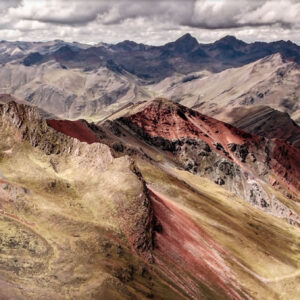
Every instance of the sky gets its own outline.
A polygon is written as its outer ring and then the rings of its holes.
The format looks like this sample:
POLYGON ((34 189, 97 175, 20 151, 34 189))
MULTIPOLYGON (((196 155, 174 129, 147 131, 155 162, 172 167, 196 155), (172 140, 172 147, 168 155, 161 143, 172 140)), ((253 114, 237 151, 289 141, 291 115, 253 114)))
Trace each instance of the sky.
POLYGON ((0 0, 0 40, 6 40, 45 41, 59 39, 71 42, 75 41, 83 43, 95 44, 100 42, 115 43, 125 40, 131 40, 141 43, 159 45, 175 40, 186 33, 190 33, 202 43, 212 42, 226 35, 233 35, 247 42, 260 41, 290 40, 300 45, 300 0, 160 0, 43 0, 0 0))

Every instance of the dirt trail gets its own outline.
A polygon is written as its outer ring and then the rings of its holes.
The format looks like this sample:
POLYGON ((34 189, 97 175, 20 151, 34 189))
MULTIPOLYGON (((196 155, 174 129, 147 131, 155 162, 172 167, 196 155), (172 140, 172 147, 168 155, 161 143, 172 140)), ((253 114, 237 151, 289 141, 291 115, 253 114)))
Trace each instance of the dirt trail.
POLYGON ((0 171, 0 179, 2 179, 6 180, 6 178, 1 171, 1 168, 0 171))

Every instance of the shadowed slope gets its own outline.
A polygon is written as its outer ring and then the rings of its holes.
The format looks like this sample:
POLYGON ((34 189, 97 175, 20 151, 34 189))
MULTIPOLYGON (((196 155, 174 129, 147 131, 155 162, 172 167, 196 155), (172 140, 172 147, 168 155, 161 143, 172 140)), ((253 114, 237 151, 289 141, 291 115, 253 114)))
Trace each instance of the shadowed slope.
POLYGON ((279 111, 273 109, 269 107, 262 106, 248 107, 241 107, 231 110, 230 115, 233 115, 235 120, 233 124, 234 126, 243 130, 250 133, 257 135, 264 136, 271 139, 273 138, 282 139, 290 143, 295 147, 300 148, 300 128, 290 117, 287 113, 283 113, 279 111))

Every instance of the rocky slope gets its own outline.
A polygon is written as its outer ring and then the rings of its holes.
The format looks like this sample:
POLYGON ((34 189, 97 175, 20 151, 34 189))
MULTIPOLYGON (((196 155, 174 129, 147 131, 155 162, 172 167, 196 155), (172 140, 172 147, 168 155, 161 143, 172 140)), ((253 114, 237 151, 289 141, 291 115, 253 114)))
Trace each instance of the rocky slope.
POLYGON ((0 69, 0 89, 2 93, 13 94, 16 98, 24 99, 29 103, 38 107, 49 113, 60 117, 72 119, 82 118, 91 119, 98 119, 107 115, 128 103, 139 98, 147 99, 151 98, 138 81, 136 77, 126 72, 115 72, 104 66, 96 70, 68 69, 63 68, 57 63, 52 61, 41 65, 26 66, 14 63, 8 63, 0 69))
POLYGON ((300 158, 300 153, 298 149, 281 140, 270 140, 247 133, 222 122, 216 120, 184 107, 163 99, 158 99, 151 103, 144 103, 130 108, 125 115, 117 118, 110 127, 120 126, 124 125, 146 141, 162 150, 181 167, 195 174, 209 178, 254 205, 272 214, 286 218, 289 222, 299 224, 299 214, 297 204, 299 198, 300 158), (290 198, 294 198, 295 202, 291 201, 288 206, 271 192, 274 187, 290 198))
POLYGON ((238 68, 232 68, 216 74, 212 74, 207 72, 199 72, 185 76, 176 76, 168 78, 153 86, 148 90, 155 91, 155 95, 164 97, 180 103, 223 121, 233 124, 239 117, 240 110, 260 106, 268 106, 272 108, 289 114, 294 121, 299 123, 300 72, 298 64, 283 59, 280 54, 275 54, 238 68))
POLYGON ((271 139, 274 138, 282 139, 290 143, 295 147, 300 148, 300 128, 290 117, 287 113, 283 113, 266 106, 256 106, 252 107, 241 107, 231 110, 231 113, 235 115, 235 120, 233 123, 234 126, 243 130, 247 132, 252 133, 256 135, 264 136, 271 139))
POLYGON ((0 296, 4 299, 54 299, 148 299, 297 299, 299 292, 299 239, 297 198, 297 164, 288 159, 290 154, 297 159, 297 150, 280 141, 269 141, 245 133, 228 125, 164 100, 159 99, 149 103, 129 106, 101 124, 90 124, 85 121, 43 120, 35 108, 12 102, 0 105, 0 197, 1 247, 0 296), (273 199, 263 198, 272 208, 264 207, 254 188, 254 184, 273 199), (245 191, 251 186, 257 202, 243 194, 237 180, 245 185, 245 191), (269 177, 276 178, 280 185, 271 186, 267 181, 269 177), (289 162, 291 175, 283 175, 289 162), (265 210, 258 210, 245 200, 265 210), (212 167, 206 173, 205 165, 212 167), (281 205, 281 214, 275 205, 281 205))

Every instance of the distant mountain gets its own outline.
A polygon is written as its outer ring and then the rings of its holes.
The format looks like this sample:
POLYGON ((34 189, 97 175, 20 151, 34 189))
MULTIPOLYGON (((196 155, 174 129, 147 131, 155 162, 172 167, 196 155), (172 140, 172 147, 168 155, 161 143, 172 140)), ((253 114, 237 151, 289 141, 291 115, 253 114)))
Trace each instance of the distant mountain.
MULTIPOLYGON (((176 75, 167 78, 149 88, 156 96, 163 96, 177 102, 219 119, 233 124, 240 119, 242 109, 246 111, 249 108, 268 106, 276 110, 289 114, 296 123, 300 126, 300 69, 298 64, 292 61, 288 61, 283 58, 281 54, 274 54, 238 68, 233 68, 225 70, 219 73, 213 73, 205 71, 197 72, 187 75, 176 75)), ((278 113, 275 117, 279 117, 278 113)))
POLYGON ((131 51, 144 51, 149 47, 143 44, 138 44, 132 41, 126 40, 125 41, 118 43, 115 45, 110 45, 109 48, 114 50, 117 51, 122 51, 126 52, 131 51))
POLYGON ((189 53, 193 52, 196 48, 199 48, 199 44, 196 38, 192 37, 189 33, 187 34, 186 34, 181 37, 174 42, 169 43, 163 46, 163 50, 164 49, 168 50, 174 53, 180 53, 184 54, 185 53, 189 53))
POLYGON ((289 114, 278 111, 267 106, 256 106, 252 107, 239 107, 231 111, 231 115, 235 115, 235 120, 233 123, 234 126, 241 129, 254 134, 266 137, 271 139, 274 138, 282 139, 288 142, 298 148, 300 148, 300 127, 290 118, 289 114))
POLYGON ((299 63, 300 47, 290 42, 281 41, 270 43, 257 42, 248 44, 231 36, 227 36, 213 43, 201 44, 188 33, 175 41, 161 46, 152 46, 126 41, 113 45, 101 43, 94 46, 76 43, 67 43, 60 40, 42 43, 18 42, 0 42, 0 93, 12 94, 42 108, 52 114, 69 119, 84 118, 97 121, 131 102, 150 99, 156 96, 162 96, 200 110, 211 116, 226 120, 227 108, 249 105, 260 105, 269 106, 280 111, 289 113, 296 122, 300 122, 300 108, 298 103, 299 91, 299 63))
POLYGON ((25 60, 27 56, 33 53, 37 53, 41 55, 46 56, 56 51, 60 48, 68 45, 78 49, 85 49, 90 47, 90 45, 78 43, 77 42, 71 43, 65 42, 61 40, 53 40, 55 41, 43 42, 29 42, 15 41, 17 42, 0 41, 0 63, 3 64, 13 61, 21 62, 25 60))
POLYGON ((299 46, 290 42, 256 43, 248 44, 229 35, 211 44, 201 44, 189 33, 177 40, 162 46, 152 46, 126 41, 113 45, 102 43, 93 46, 57 40, 45 43, 15 42, 0 41, 0 299, 88 299, 155 299, 159 300, 206 299, 242 300, 247 299, 299 299, 300 207, 300 87, 299 46))
MULTIPOLYGON (((27 59, 28 49, 33 49, 37 52, 42 52, 43 59, 35 60, 34 64, 40 64, 46 61, 54 60, 67 67, 96 69, 105 65, 107 61, 112 60, 120 67, 132 74, 144 80, 153 81, 158 81, 175 73, 180 73, 185 74, 205 69, 215 72, 218 72, 233 67, 238 67, 275 53, 280 53, 284 59, 291 60, 298 63, 300 62, 300 47, 294 43, 281 41, 269 43, 258 42, 249 44, 239 40, 232 36, 227 36, 211 44, 199 44, 197 40, 189 34, 186 34, 175 41, 162 46, 150 46, 142 44, 138 44, 132 41, 125 41, 114 45, 102 44, 94 46, 81 45, 77 43, 65 43, 61 41, 56 41, 52 43, 25 44, 27 51, 23 52, 24 58, 24 64, 28 65, 27 61, 32 59, 32 55, 27 59)), ((5 56, 8 62, 15 56, 9 57, 5 56)), ((16 57, 20 58, 20 52, 16 57)))

